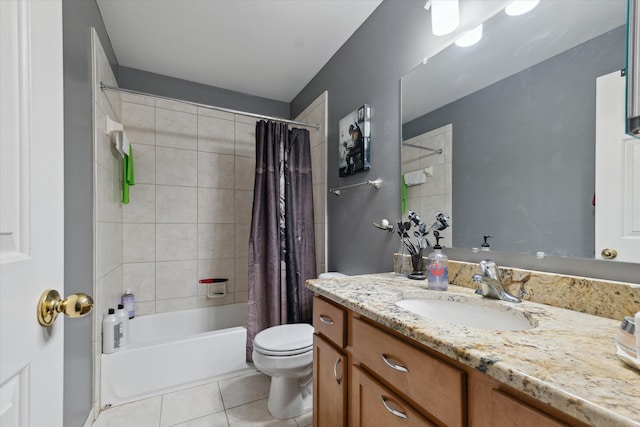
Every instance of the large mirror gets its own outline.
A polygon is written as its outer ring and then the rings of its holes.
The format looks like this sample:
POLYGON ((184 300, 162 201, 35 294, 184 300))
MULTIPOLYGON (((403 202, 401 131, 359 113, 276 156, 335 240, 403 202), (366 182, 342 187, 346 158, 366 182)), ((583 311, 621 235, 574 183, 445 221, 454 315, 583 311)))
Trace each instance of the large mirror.
POLYGON ((508 16, 503 10, 485 22, 481 42, 469 47, 450 46, 417 67, 402 79, 402 172, 409 185, 404 189, 403 208, 416 210, 428 217, 432 210, 442 210, 451 216, 452 225, 444 245, 462 248, 480 247, 486 234, 494 237, 489 241, 492 250, 516 253, 545 254, 578 258, 595 258, 594 229, 596 78, 625 68, 626 0, 541 0, 537 7, 525 15, 508 16))

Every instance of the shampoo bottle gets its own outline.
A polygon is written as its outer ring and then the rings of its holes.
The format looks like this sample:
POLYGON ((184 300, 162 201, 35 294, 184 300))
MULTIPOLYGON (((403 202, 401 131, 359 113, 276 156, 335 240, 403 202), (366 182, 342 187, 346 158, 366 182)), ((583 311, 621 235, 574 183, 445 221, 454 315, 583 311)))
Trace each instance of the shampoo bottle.
POLYGON ((122 303, 124 306, 125 311, 128 313, 129 319, 131 319, 135 317, 135 298, 133 294, 131 289, 126 289, 124 294, 122 296, 122 303))
POLYGON ((124 346, 128 344, 129 326, 129 317, 128 313, 124 308, 124 304, 118 304, 118 308, 115 314, 117 319, 120 324, 120 347, 124 346))
POLYGON ((428 257, 428 273, 427 275, 428 289, 434 290, 445 291, 448 289, 448 257, 442 252, 442 248, 439 244, 440 237, 438 231, 433 231, 436 238, 436 244, 434 247, 434 251, 428 257))
POLYGON ((103 334, 103 353, 108 354, 113 353, 119 349, 120 341, 120 324, 116 318, 115 314, 115 310, 113 308, 109 308, 108 313, 103 320, 102 324, 103 334))

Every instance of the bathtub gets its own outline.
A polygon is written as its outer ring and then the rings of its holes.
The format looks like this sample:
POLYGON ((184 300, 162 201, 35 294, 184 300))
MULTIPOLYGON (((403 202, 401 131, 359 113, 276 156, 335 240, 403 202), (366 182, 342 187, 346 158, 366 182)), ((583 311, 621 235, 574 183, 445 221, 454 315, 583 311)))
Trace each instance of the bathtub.
POLYGON ((101 354, 100 407, 106 408, 177 390, 187 385, 202 383, 226 377, 252 369, 245 361, 246 327, 247 303, 201 308, 141 316, 130 320, 129 325, 130 333, 128 345, 111 354, 101 354))

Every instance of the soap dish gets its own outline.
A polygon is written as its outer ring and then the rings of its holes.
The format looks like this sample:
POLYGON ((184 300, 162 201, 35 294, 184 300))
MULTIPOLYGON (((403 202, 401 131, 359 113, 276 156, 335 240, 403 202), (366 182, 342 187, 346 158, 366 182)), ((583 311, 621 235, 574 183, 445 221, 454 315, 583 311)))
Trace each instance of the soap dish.
POLYGON ((638 370, 640 370, 640 360, 634 358, 630 356, 618 346, 616 344, 617 351, 616 355, 623 361, 627 364, 634 368, 638 370))

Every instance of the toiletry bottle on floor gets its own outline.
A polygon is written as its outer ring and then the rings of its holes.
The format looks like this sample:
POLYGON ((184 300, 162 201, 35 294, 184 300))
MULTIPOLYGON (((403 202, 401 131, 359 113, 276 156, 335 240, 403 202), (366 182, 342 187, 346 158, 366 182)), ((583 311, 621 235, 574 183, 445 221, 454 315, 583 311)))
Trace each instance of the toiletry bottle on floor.
POLYGON ((442 252, 442 248, 439 243, 440 237, 438 232, 434 230, 434 235, 436 238, 436 244, 434 247, 434 251, 428 257, 428 273, 427 275, 428 289, 434 290, 445 291, 448 289, 448 257, 442 252))

